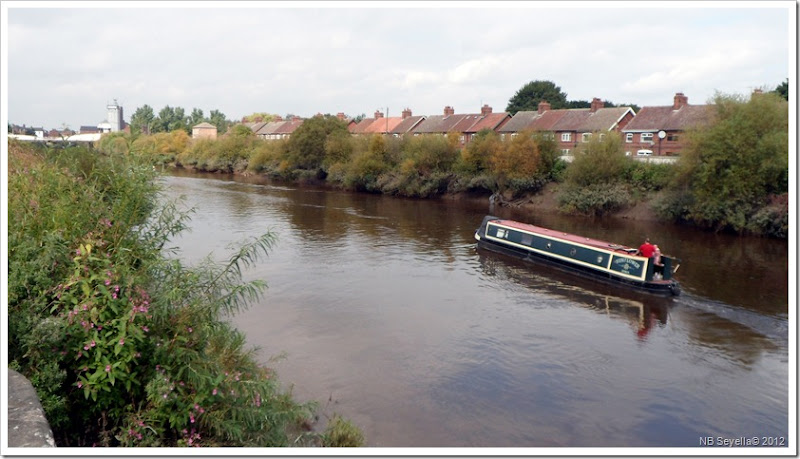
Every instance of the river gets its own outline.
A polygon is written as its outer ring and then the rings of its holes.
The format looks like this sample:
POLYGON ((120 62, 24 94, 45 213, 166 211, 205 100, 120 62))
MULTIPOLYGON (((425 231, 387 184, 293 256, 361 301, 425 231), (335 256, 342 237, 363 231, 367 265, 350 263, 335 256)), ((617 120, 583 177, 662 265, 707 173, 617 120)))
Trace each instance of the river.
POLYGON ((338 412, 362 428, 369 447, 698 447, 708 440, 775 437, 789 443, 789 317, 788 244, 784 241, 714 234, 650 222, 579 218, 555 214, 521 215, 508 208, 492 209, 495 215, 637 247, 647 235, 667 253, 682 259, 677 276, 684 293, 672 301, 636 295, 476 249, 473 233, 489 210, 488 204, 451 200, 418 200, 270 184, 251 178, 174 173, 163 178, 166 198, 183 198, 182 208, 195 208, 189 230, 173 241, 188 264, 210 255, 222 261, 233 252, 226 247, 270 230, 279 240, 267 259, 246 273, 246 278, 267 280, 264 298, 232 319, 298 399, 320 401, 321 422, 338 412))

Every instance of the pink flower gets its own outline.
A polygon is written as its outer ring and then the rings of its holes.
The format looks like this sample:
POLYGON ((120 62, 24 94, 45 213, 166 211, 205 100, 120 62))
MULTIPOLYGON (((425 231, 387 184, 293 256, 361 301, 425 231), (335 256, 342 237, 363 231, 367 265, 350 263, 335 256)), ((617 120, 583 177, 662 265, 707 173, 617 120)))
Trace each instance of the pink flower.
POLYGON ((90 347, 95 347, 96 343, 93 339, 90 344, 90 347))
POLYGON ((125 338, 119 340, 119 345, 124 345, 124 339, 125 338))
POLYGON ((217 388, 214 388, 212 392, 212 395, 217 395, 217 388))
POLYGON ((105 371, 108 372, 112 371, 111 370, 111 366, 109 365, 108 365, 105 367, 105 371))
POLYGON ((83 385, 82 382, 79 381, 77 384, 78 389, 79 388, 82 388, 83 385))
POLYGON ((143 326, 142 329, 145 332, 149 332, 149 328, 147 326, 143 326))

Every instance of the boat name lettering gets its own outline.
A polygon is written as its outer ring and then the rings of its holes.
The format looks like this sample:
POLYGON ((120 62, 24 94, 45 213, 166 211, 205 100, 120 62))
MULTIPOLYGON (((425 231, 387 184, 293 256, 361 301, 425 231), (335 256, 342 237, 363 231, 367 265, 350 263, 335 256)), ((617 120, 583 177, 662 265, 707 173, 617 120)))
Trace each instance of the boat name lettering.
POLYGON ((615 264, 620 265, 625 265, 625 264, 634 266, 637 270, 639 269, 641 265, 638 261, 629 258, 623 257, 615 257, 614 262, 615 264))

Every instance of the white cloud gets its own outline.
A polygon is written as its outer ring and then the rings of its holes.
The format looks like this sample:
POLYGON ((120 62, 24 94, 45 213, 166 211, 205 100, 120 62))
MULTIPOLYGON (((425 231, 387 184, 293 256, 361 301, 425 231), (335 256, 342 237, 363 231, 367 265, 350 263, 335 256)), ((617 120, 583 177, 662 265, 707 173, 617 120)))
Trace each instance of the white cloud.
POLYGON ((460 64, 448 73, 448 81, 455 84, 459 84, 473 82, 477 82, 493 75, 496 71, 498 59, 489 56, 478 59, 473 59, 460 64))
POLYGON ((415 114, 438 114, 446 104, 474 113, 482 102, 502 110, 516 91, 530 80, 551 80, 573 99, 585 101, 597 96, 614 102, 659 105, 668 104, 676 91, 683 91, 694 101, 710 97, 715 89, 748 91, 755 86, 780 83, 792 71, 787 58, 790 35, 785 25, 794 9, 725 8, 642 7, 637 2, 623 8, 584 8, 536 3, 506 4, 501 8, 420 7, 414 4, 408 8, 251 8, 245 7, 193 8, 161 8, 145 3, 139 8, 54 8, 9 8, 7 71, 9 122, 20 124, 94 123, 105 115, 105 103, 114 98, 124 102, 126 117, 145 103, 157 110, 166 105, 221 110, 232 119, 256 111, 310 115, 319 112, 372 113, 377 105, 413 109, 415 114))

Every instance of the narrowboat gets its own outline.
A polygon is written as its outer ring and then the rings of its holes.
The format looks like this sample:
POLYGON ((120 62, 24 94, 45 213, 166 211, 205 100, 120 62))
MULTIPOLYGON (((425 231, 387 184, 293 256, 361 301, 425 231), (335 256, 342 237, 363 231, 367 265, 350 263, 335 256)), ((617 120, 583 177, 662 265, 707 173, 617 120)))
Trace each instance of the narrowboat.
POLYGON ((647 258, 637 255, 638 249, 523 223, 487 215, 475 233, 478 247, 519 258, 525 261, 544 263, 559 269, 603 282, 618 285, 635 290, 661 296, 676 296, 680 294, 680 285, 673 277, 679 266, 679 259, 662 254, 658 266, 653 258, 647 258))

